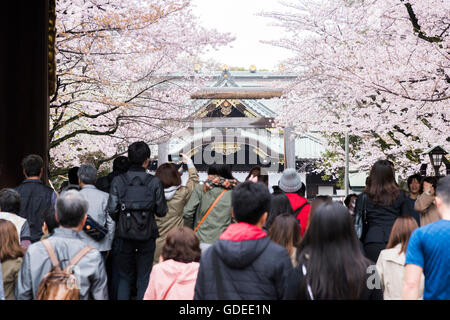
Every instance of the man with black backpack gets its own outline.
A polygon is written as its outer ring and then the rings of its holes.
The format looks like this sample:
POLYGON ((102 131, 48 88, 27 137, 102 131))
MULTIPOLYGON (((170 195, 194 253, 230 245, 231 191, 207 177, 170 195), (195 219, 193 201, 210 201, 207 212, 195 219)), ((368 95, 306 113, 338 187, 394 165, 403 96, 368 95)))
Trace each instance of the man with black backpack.
POLYGON ((150 160, 150 149, 145 142, 140 141, 130 145, 128 149, 128 156, 130 164, 129 171, 112 179, 107 209, 112 218, 116 223, 115 242, 112 249, 118 264, 119 276, 117 295, 117 300, 129 300, 131 296, 132 281, 137 278, 137 300, 142 300, 147 287, 151 270, 155 248, 155 240, 159 235, 154 215, 164 217, 168 210, 161 181, 156 177, 145 172, 150 160))

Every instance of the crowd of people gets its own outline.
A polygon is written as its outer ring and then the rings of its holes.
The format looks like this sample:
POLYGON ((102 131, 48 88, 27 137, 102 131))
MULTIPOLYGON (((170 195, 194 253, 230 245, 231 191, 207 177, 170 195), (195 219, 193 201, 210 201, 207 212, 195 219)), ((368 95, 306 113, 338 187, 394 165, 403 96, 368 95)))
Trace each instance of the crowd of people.
POLYGON ((113 170, 108 176, 99 178, 96 168, 88 163, 69 170, 69 179, 58 193, 42 182, 43 159, 36 155, 29 155, 21 161, 25 179, 20 185, 0 190, 0 299, 16 300, 107 300, 229 300, 414 299, 450 299, 450 176, 439 178, 414 175, 407 179, 408 191, 401 189, 395 179, 395 169, 391 161, 381 159, 373 165, 362 194, 351 194, 341 203, 328 196, 319 196, 309 200, 305 197, 305 186, 295 169, 285 169, 277 185, 268 186, 268 177, 260 167, 253 168, 242 183, 234 178, 231 166, 220 164, 210 164, 206 181, 201 182, 193 161, 182 153, 180 163, 164 163, 159 166, 154 175, 149 172, 150 148, 142 141, 129 145, 128 156, 117 157, 113 163, 113 170), (188 180, 182 184, 182 172, 187 166, 188 180))

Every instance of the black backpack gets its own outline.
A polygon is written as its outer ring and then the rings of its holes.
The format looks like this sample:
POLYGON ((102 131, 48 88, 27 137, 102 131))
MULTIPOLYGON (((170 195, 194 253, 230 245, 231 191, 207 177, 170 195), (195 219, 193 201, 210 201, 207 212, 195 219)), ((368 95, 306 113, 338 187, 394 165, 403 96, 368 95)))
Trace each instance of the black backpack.
POLYGON ((147 240, 158 235, 153 235, 156 224, 153 215, 155 207, 154 192, 148 185, 153 178, 152 174, 145 177, 135 176, 131 178, 127 172, 119 176, 123 183, 118 186, 118 193, 120 210, 117 223, 116 231, 118 237, 125 239, 142 241, 147 240))

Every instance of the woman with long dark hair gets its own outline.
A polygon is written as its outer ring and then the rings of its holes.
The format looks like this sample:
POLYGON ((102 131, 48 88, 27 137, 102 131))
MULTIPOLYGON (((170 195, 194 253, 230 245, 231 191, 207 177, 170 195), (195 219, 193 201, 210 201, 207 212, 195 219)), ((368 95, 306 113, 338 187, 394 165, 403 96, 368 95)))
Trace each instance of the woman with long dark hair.
POLYGON ((338 202, 325 203, 318 207, 311 219, 309 227, 298 248, 298 265, 288 277, 285 295, 285 299, 315 300, 368 299, 382 300, 382 290, 376 286, 367 286, 371 282, 369 277, 376 276, 376 270, 369 272, 370 261, 362 255, 351 218, 346 207, 338 202))
POLYGON ((293 267, 297 267, 297 258, 296 260, 297 252, 297 247, 301 239, 300 226, 297 219, 291 214, 284 213, 276 216, 273 222, 270 227, 268 235, 271 240, 276 243, 284 247, 288 251, 293 267))
POLYGON ((285 193, 280 190, 275 192, 271 195, 271 201, 270 210, 267 218, 266 223, 263 229, 267 233, 276 217, 282 214, 287 214, 294 215, 289 199, 285 194, 285 193))
POLYGON ((370 178, 362 194, 358 196, 355 206, 355 214, 364 207, 366 208, 366 225, 363 233, 361 237, 367 257, 374 262, 376 262, 381 250, 385 249, 388 242, 392 227, 397 217, 404 215, 408 215, 408 210, 406 200, 406 193, 396 184, 394 169, 391 161, 385 160, 378 160, 372 167, 370 174, 370 178), (365 206, 363 204, 365 198, 365 206))

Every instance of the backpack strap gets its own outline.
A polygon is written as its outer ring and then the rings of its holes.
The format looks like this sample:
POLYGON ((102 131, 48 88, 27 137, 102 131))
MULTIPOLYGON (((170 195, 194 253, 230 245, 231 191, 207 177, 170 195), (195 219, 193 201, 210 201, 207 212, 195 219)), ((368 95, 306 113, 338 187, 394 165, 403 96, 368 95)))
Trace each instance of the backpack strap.
POLYGON ((59 264, 59 260, 58 260, 55 252, 49 240, 47 239, 43 239, 42 242, 47 251, 50 258, 51 262, 53 266, 57 271, 61 271, 60 265, 59 264))
POLYGON ((124 173, 120 175, 121 179, 126 187, 127 186, 130 184, 130 181, 128 177, 127 172, 124 173))
POLYGON ((69 263, 64 270, 64 271, 69 272, 71 268, 73 268, 87 253, 93 249, 93 248, 89 246, 86 246, 76 254, 74 258, 71 259, 69 263))
POLYGON ((227 192, 227 189, 224 189, 216 199, 208 210, 203 217, 195 229, 194 232, 198 232, 197 231, 202 224, 206 218, 210 213, 215 206, 224 194, 225 193, 227 192))
POLYGON ((309 202, 307 202, 305 203, 294 211, 294 214, 296 218, 297 216, 305 206, 309 204, 309 202))

